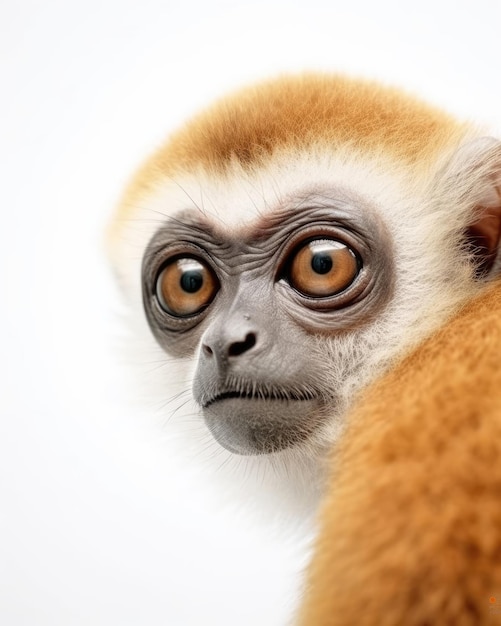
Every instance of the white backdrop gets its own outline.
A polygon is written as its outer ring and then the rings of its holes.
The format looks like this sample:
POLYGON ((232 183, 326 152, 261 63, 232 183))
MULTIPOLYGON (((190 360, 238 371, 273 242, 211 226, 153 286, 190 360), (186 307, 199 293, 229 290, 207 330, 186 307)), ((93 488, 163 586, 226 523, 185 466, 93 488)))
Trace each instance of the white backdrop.
POLYGON ((5 625, 182 626, 280 626, 289 622, 303 562, 302 550, 295 536, 250 521, 244 513, 222 507, 198 485, 197 469, 171 458, 169 445, 140 409, 131 406, 124 391, 124 374, 114 350, 122 341, 119 300, 102 250, 102 231, 126 178, 142 158, 178 123, 227 89, 286 70, 319 69, 348 71, 402 85, 454 111, 501 129, 501 4, 499 0, 398 2, 240 1, 98 0, 4 0, 0 6, 0 274, 1 278, 0 511, 0 623, 5 625))

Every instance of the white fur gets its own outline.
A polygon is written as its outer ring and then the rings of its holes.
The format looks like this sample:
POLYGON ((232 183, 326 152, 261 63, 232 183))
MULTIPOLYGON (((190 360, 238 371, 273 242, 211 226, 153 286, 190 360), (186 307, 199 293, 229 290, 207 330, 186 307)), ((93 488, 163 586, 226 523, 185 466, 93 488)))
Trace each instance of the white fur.
MULTIPOLYGON (((122 230, 122 238, 114 250, 115 264, 134 312, 137 336, 141 336, 151 356, 146 361, 159 360, 157 371, 148 374, 148 387, 157 389, 157 401, 166 415, 172 414, 173 431, 182 441, 183 454, 193 448, 195 458, 207 457, 218 474, 218 482, 227 477, 228 487, 248 501, 269 498, 275 510, 285 503, 310 509, 320 491, 323 453, 338 439, 344 424, 343 415, 360 389, 447 319, 457 308, 479 290, 478 282, 473 280, 470 264, 458 254, 458 237, 470 221, 475 199, 470 191, 477 188, 479 196, 490 191, 479 182, 482 173, 472 170, 470 174, 458 178, 471 154, 468 150, 453 158, 453 149, 449 148, 438 162, 418 171, 398 164, 382 154, 362 155, 347 149, 333 154, 320 147, 305 152, 281 151, 260 166, 247 171, 234 162, 225 176, 209 175, 203 170, 160 181, 155 189, 143 198, 122 230), (390 304, 378 319, 343 337, 311 339, 330 362, 331 383, 342 398, 342 409, 331 416, 328 426, 303 448, 261 457, 238 457, 221 448, 211 437, 191 397, 190 389, 197 356, 175 361, 158 348, 147 327, 142 309, 140 273, 142 254, 150 238, 167 217, 187 208, 200 210, 209 218, 235 232, 282 204, 291 195, 318 188, 337 187, 353 189, 377 209, 391 234, 397 271, 395 292, 390 304), (277 492, 282 500, 277 508, 277 492)), ((485 148, 477 146, 478 157, 484 157, 485 148)))

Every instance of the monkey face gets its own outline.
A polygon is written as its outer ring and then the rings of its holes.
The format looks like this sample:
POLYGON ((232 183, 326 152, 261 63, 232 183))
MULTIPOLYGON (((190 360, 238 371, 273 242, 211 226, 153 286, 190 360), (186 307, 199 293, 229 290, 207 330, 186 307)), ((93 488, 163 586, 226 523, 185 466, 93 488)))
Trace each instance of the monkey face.
POLYGON ((249 455, 277 454, 274 458, 317 460, 339 437, 347 411, 359 391, 444 322, 500 268, 501 210, 500 141, 479 136, 479 131, 396 91, 339 77, 309 76, 284 78, 232 96, 188 123, 142 167, 126 192, 113 226, 111 242, 117 272, 134 305, 143 305, 148 324, 161 347, 178 361, 161 382, 162 391, 187 384, 186 373, 192 373, 192 394, 211 433, 229 451, 249 455))
POLYGON ((341 347, 343 340, 376 316, 392 294, 393 274, 388 236, 374 211, 359 198, 338 188, 289 198, 267 215, 229 233, 198 211, 183 211, 167 220, 150 241, 143 263, 143 300, 149 323, 157 339, 166 350, 177 356, 195 352, 198 357, 192 393, 212 434, 224 447, 237 454, 258 454, 274 452, 303 443, 312 437, 338 409, 343 392, 341 374, 338 387, 333 382, 333 365, 316 339, 327 337, 338 346, 338 370, 344 374, 349 360, 341 347))

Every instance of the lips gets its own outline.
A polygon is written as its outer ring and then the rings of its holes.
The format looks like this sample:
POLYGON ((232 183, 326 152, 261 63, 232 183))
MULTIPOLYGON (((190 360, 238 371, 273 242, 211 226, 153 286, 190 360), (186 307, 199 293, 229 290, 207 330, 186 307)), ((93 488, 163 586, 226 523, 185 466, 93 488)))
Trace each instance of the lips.
POLYGON ((320 423, 323 415, 319 411, 322 405, 319 398, 310 394, 282 391, 249 393, 233 390, 229 390, 215 394, 203 405, 202 412, 204 420, 215 439, 230 452, 243 455, 251 455, 272 453, 298 445, 308 439, 320 423))
POLYGON ((279 384, 234 377, 220 382, 216 381, 202 389, 199 380, 194 389, 194 396, 201 409, 204 420, 215 439, 230 452, 245 455, 268 454, 298 445, 308 439, 323 420, 322 408, 324 403, 321 393, 311 384, 279 384))
POLYGON ((303 401, 311 401, 317 399, 317 395, 311 391, 301 390, 275 389, 264 389, 258 388, 252 391, 242 390, 228 390, 214 394, 202 403, 202 408, 206 409, 215 403, 229 399, 237 399, 257 401, 278 401, 282 402, 303 401))

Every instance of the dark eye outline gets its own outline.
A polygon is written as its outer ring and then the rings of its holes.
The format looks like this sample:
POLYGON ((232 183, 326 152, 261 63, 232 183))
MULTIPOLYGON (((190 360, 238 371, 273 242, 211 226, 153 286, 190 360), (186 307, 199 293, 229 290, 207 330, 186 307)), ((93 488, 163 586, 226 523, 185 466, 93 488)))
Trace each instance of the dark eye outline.
POLYGON ((206 261, 203 257, 190 253, 181 253, 174 254, 163 260, 158 270, 156 271, 154 280, 152 282, 152 288, 151 295, 158 309, 161 313, 177 320, 193 320, 199 316, 211 305, 220 289, 221 285, 218 277, 211 264, 206 261), (178 314, 168 308, 168 306, 163 304, 159 295, 159 281, 166 268, 181 259, 188 259, 193 260, 201 264, 211 275, 215 285, 213 293, 208 301, 192 313, 186 314, 178 314))
POLYGON ((355 248, 343 238, 334 236, 330 234, 319 233, 315 236, 311 236, 302 240, 292 248, 292 250, 288 253, 281 273, 281 277, 288 285, 292 289, 303 298, 309 299, 315 301, 326 301, 335 298, 349 290, 357 280, 363 268, 363 261, 361 256, 355 248), (352 280, 343 288, 331 294, 318 296, 305 293, 295 286, 294 281, 291 276, 292 265, 298 253, 313 242, 327 242, 329 241, 339 243, 346 247, 354 257, 356 261, 356 273, 352 280))

